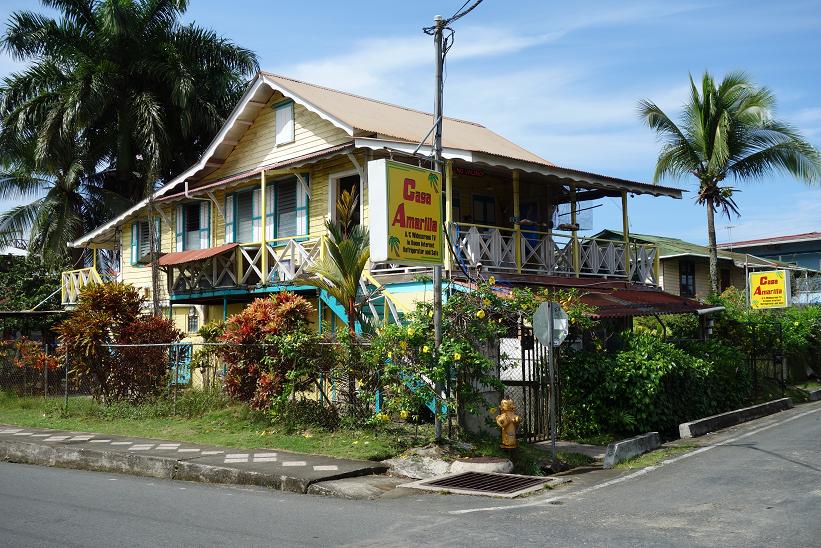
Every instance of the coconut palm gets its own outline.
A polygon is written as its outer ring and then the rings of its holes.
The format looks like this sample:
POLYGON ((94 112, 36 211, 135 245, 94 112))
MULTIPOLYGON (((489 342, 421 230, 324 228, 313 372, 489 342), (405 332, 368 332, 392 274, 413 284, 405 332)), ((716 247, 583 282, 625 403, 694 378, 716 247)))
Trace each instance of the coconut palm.
POLYGON ((110 169, 105 172, 105 186, 137 201, 158 180, 180 172, 194 162, 220 127, 243 89, 246 78, 259 68, 255 55, 206 29, 178 22, 188 5, 188 0, 42 0, 42 5, 61 11, 59 20, 25 10, 12 13, 1 45, 13 58, 30 63, 28 67, 5 78, 0 86, 0 125, 4 134, 34 129, 37 136, 35 154, 39 160, 70 131, 82 130, 91 148, 101 150, 110 169))
POLYGON ((125 198, 103 187, 101 178, 95 171, 95 164, 99 158, 88 150, 87 143, 78 136, 56 142, 44 158, 35 159, 35 138, 30 135, 23 139, 0 139, 0 198, 28 201, 0 214, 0 245, 8 245, 15 239, 29 239, 28 252, 46 259, 64 260, 70 257, 75 263, 80 254, 79 250, 70 250, 65 243, 75 239, 88 232, 110 217, 113 209, 122 209, 125 205, 125 198))
POLYGON ((706 71, 699 88, 690 76, 690 97, 685 105, 678 125, 651 101, 644 100, 639 103, 640 116, 645 123, 658 134, 663 143, 655 169, 654 183, 667 176, 676 179, 691 175, 698 179, 697 204, 706 206, 709 249, 710 288, 715 294, 718 290, 717 254, 714 215, 719 210, 726 215, 740 214, 733 196, 736 188, 724 182, 728 179, 742 181, 762 178, 773 171, 784 172, 806 182, 817 181, 821 175, 821 157, 818 150, 810 144, 790 125, 772 118, 775 98, 768 88, 756 86, 744 72, 729 73, 718 85, 706 71))

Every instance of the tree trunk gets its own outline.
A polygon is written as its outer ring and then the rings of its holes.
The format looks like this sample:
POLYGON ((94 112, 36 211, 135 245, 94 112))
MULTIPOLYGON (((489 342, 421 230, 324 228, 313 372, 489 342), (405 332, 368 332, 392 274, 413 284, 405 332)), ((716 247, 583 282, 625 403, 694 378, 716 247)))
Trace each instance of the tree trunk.
POLYGON ((356 379, 354 371, 357 370, 359 363, 359 356, 356 333, 355 299, 349 298, 347 307, 349 340, 349 356, 350 362, 348 365, 349 370, 348 379, 348 399, 349 411, 352 415, 356 413, 356 379))
POLYGON ((156 232, 155 215, 153 199, 153 189, 148 188, 149 202, 148 207, 149 217, 148 221, 149 225, 149 241, 150 249, 152 293, 152 315, 159 318, 161 314, 159 294, 160 294, 159 269, 158 261, 159 257, 158 248, 159 236, 156 232))
POLYGON ((714 203, 712 198, 708 198, 706 202, 707 210, 708 241, 709 253, 710 294, 718 294, 717 248, 715 231, 714 216, 714 203))

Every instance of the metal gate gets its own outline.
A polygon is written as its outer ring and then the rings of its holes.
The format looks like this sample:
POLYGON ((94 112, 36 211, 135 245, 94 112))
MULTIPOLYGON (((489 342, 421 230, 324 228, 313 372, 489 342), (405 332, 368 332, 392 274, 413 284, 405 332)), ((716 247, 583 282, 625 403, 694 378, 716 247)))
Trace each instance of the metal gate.
POLYGON ((191 377, 191 364, 193 349, 192 343, 175 343, 170 346, 169 357, 171 361, 170 367, 171 373, 170 384, 175 384, 186 385, 190 383, 191 377))
POLYGON ((518 431, 519 438, 530 443, 549 439, 549 388, 548 349, 534 337, 532 328, 519 324, 513 334, 517 336, 500 339, 500 378, 505 386, 504 396, 514 401, 518 413, 523 419, 518 431))

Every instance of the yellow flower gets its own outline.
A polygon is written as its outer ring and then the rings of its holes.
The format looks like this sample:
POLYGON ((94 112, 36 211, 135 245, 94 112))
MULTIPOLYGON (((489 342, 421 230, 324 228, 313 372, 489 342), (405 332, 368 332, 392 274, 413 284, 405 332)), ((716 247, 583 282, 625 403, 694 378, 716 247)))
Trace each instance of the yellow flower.
POLYGON ((495 285, 496 281, 495 277, 494 276, 490 276, 488 279, 488 284, 491 285, 495 285))
POLYGON ((489 306, 490 304, 490 300, 486 298, 485 297, 482 302, 484 306, 489 306))
POLYGON ((428 316, 432 318, 434 316, 434 312, 433 311, 429 311, 428 316))
POLYGON ((429 346, 425 345, 422 350, 423 350, 423 353, 428 353, 430 349, 429 350, 429 346))
POLYGON ((408 418, 409 414, 410 413, 406 410, 401 410, 400 413, 400 417, 404 420, 406 420, 408 418))
POLYGON ((486 314, 484 310, 480 309, 477 313, 477 317, 481 319, 485 318, 486 314))
POLYGON ((389 351, 387 355, 389 359, 391 359, 393 355, 392 352, 389 351))
POLYGON ((492 407, 488 410, 490 414, 495 414, 497 413, 497 409, 496 407, 492 407))
POLYGON ((406 349, 407 347, 407 342, 405 341, 400 341, 400 346, 402 349, 406 349))
POLYGON ((355 441, 352 441, 352 445, 357 445, 359 442, 357 440, 353 440, 355 441))
POLYGON ((414 334, 414 329, 411 327, 410 326, 407 330, 408 337, 409 336, 413 336, 414 334))
POLYGON ((456 351, 453 355, 453 357, 455 361, 459 361, 461 358, 461 354, 457 352, 456 351))

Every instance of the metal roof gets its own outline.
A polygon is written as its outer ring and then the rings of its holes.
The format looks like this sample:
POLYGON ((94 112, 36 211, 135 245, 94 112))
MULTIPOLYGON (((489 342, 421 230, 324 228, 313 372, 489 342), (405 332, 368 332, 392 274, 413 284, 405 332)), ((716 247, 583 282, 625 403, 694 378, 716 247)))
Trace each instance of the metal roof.
POLYGON ((228 243, 217 247, 202 249, 168 253, 160 257, 158 261, 159 266, 172 266, 206 259, 220 254, 238 246, 238 243, 228 243))

